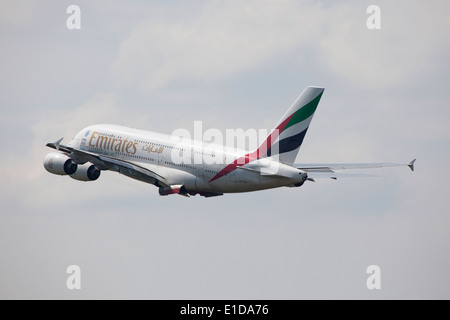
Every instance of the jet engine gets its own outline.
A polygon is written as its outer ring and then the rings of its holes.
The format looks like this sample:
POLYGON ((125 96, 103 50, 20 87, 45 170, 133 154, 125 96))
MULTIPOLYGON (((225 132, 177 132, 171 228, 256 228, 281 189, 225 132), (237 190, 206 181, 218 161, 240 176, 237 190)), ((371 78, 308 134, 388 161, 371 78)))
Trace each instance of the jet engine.
POLYGON ((53 152, 46 155, 43 162, 45 168, 48 172, 59 175, 69 175, 74 174, 77 170, 77 165, 74 161, 64 154, 60 153, 53 152))
POLYGON ((70 175, 70 177, 76 180, 83 181, 94 181, 98 179, 100 175, 100 171, 95 165, 88 163, 86 163, 82 165, 78 165, 78 167, 74 173, 70 175))

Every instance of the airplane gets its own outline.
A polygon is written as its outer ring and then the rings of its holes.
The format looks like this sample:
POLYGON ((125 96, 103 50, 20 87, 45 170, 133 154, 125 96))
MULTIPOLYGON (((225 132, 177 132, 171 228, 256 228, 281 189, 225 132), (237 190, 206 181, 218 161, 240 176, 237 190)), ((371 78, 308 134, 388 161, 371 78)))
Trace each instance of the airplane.
POLYGON ((89 126, 81 130, 68 145, 61 144, 63 138, 45 146, 57 150, 46 155, 43 162, 45 169, 52 174, 69 176, 74 179, 82 181, 94 181, 99 178, 101 171, 110 170, 140 181, 154 185, 159 188, 159 194, 163 196, 174 194, 189 196, 199 195, 206 197, 220 196, 226 193, 240 193, 282 187, 300 187, 307 181, 315 181, 313 178, 327 176, 336 180, 335 171, 347 169, 363 169, 402 166, 408 166, 413 172, 415 159, 408 163, 362 163, 340 164, 294 164, 295 160, 325 88, 307 86, 257 149, 248 151, 235 149, 230 151, 222 145, 200 143, 190 139, 111 124, 98 124, 89 126), (203 161, 192 161, 195 155, 201 155, 203 161))

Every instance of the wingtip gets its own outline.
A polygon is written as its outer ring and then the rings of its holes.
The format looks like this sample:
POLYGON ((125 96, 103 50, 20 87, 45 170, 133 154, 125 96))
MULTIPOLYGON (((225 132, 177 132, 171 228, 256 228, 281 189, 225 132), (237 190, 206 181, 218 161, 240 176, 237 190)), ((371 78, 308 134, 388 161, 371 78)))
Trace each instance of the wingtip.
POLYGON ((53 143, 47 143, 46 146, 52 148, 57 149, 55 150, 59 150, 60 144, 62 142, 63 138, 60 138, 60 139, 53 143))
POLYGON ((417 159, 414 159, 408 163, 408 167, 412 170, 410 171, 414 171, 414 164, 416 160, 417 159))

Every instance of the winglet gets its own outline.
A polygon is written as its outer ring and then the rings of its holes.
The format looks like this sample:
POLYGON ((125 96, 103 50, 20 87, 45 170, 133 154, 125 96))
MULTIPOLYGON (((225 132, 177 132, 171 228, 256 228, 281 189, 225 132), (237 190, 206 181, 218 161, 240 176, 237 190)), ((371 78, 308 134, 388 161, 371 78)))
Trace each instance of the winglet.
POLYGON ((412 170, 410 171, 414 171, 414 164, 416 160, 416 159, 413 160, 408 163, 408 167, 412 170))
POLYGON ((59 150, 60 144, 62 142, 63 138, 60 138, 60 139, 53 143, 48 143, 46 146, 54 148, 57 150, 59 150))

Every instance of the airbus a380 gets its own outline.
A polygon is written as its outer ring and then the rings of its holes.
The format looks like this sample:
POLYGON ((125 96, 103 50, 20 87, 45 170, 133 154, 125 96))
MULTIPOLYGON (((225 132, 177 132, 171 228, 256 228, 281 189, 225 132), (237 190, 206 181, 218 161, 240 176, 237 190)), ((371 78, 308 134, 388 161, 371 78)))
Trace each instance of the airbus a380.
POLYGON ((407 166, 414 171, 414 160, 408 163, 324 164, 296 165, 294 162, 323 93, 325 89, 317 87, 307 87, 299 96, 263 142, 256 150, 244 151, 235 150, 230 151, 223 146, 211 144, 205 145, 189 139, 115 125, 98 124, 87 127, 80 131, 68 145, 61 144, 62 138, 55 142, 46 144, 57 151, 47 154, 44 160, 44 168, 51 173, 59 175, 68 175, 76 180, 87 181, 97 180, 103 170, 114 171, 135 179, 158 186, 160 195, 178 194, 186 196, 198 194, 205 197, 219 196, 228 193, 248 192, 280 187, 301 187, 307 180, 314 181, 315 175, 328 176, 335 179, 335 171, 346 169, 361 169, 400 166, 407 166), (202 161, 192 161, 195 155, 201 155, 202 161))

